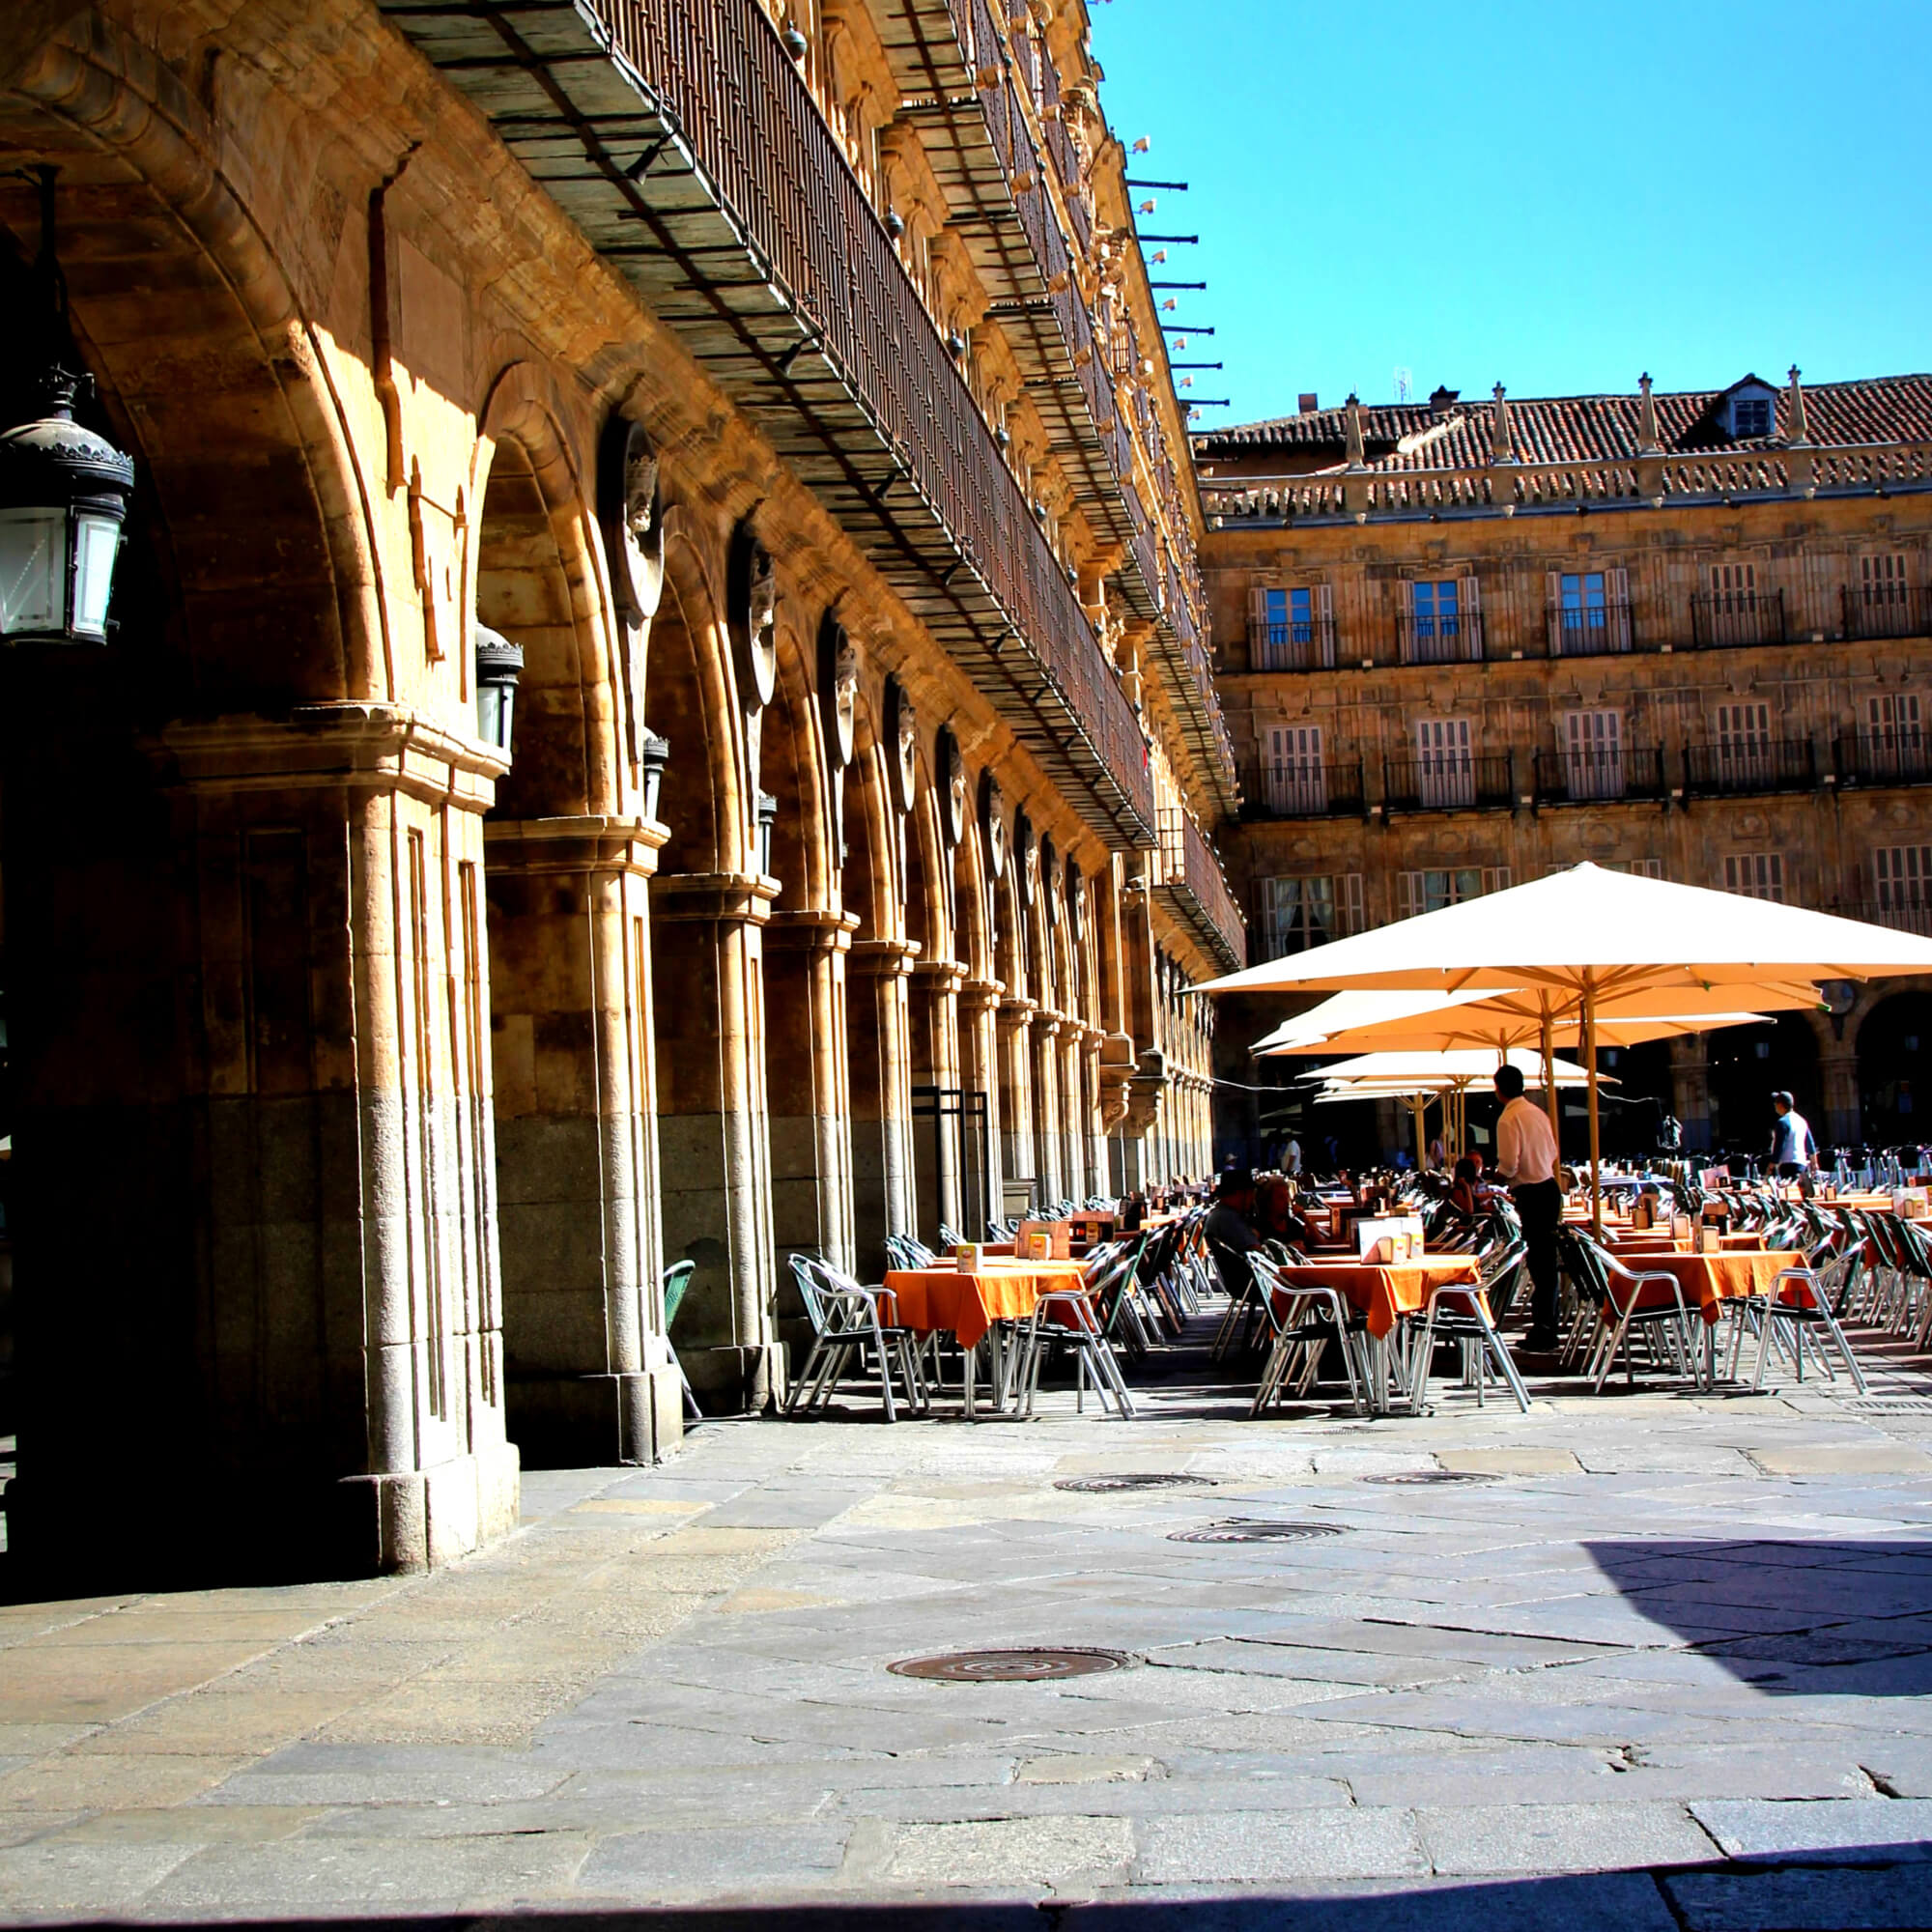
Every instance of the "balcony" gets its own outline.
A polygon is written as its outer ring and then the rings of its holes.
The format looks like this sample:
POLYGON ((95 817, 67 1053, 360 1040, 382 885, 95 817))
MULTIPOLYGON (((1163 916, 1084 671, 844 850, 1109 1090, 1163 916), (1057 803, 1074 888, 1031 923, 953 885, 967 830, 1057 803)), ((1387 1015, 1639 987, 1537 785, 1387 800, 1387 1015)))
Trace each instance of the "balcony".
POLYGON ((1448 755, 1384 759, 1382 799, 1389 813, 1465 810, 1513 810, 1517 803, 1510 753, 1488 755, 1448 755))
POLYGON ((1932 599, 1925 590, 1898 582, 1847 585, 1841 590, 1845 638, 1856 639, 1878 639, 1899 638, 1922 638, 1932 634, 1932 599))
POLYGON ((1548 605, 1547 611, 1547 646, 1549 657, 1578 657, 1630 652, 1634 648, 1630 604, 1625 600, 1612 600, 1600 604, 1577 606, 1548 605))
POLYGON ((1819 777, 1814 744, 1809 740, 1741 739, 1716 745, 1691 746, 1684 752, 1687 797, 1808 791, 1816 788, 1819 777))
POLYGON ((1785 642, 1786 633, 1782 591, 1712 591, 1692 595, 1692 638, 1699 647, 1775 644, 1785 642))
POLYGON ((1085 823, 1112 845, 1144 846, 1152 836, 1153 803, 1143 732, 1076 597, 885 230, 758 0, 508 0, 486 9, 417 0, 378 0, 398 27, 481 110, 530 173, 749 415, 1059 782, 1085 823))
POLYGON ((1918 785, 1932 782, 1932 738, 1910 726, 1902 729, 1870 731, 1842 735, 1835 742, 1835 763, 1840 787, 1918 785))
POLYGON ((1863 900, 1839 902, 1831 909, 1840 917, 1858 920, 1932 939, 1932 901, 1863 900))
POLYGON ((1484 657, 1483 625, 1480 611, 1467 611, 1452 615, 1402 615, 1398 617, 1397 639, 1399 661, 1404 664, 1444 664, 1480 662, 1484 657))
POLYGON ((1658 748, 1627 746, 1575 751, 1537 751, 1534 756, 1533 796, 1537 807, 1626 800, 1660 801, 1668 797, 1665 757, 1658 748))
POLYGON ((1336 654, 1336 637, 1333 616, 1318 616, 1307 620, 1273 623, 1249 623, 1247 637, 1249 668, 1255 670, 1301 670, 1334 668, 1336 654))
POLYGON ((1237 970, 1246 963, 1247 940, 1245 923, 1228 890, 1220 864, 1191 817, 1176 806, 1159 812, 1159 844, 1151 856, 1150 884, 1162 904, 1217 958, 1225 971, 1237 970))
POLYGON ((1349 761, 1297 762, 1291 764, 1264 758, 1250 766, 1243 781, 1242 816, 1247 819, 1271 820, 1331 816, 1361 816, 1366 809, 1363 762, 1359 759, 1349 761))

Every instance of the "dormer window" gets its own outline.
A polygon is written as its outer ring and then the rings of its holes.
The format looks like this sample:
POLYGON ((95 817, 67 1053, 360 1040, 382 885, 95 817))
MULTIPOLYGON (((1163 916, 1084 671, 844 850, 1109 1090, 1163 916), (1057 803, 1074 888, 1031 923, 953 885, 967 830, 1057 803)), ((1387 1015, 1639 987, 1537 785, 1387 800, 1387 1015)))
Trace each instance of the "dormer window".
POLYGON ((1772 432, 1773 418, 1772 403, 1769 398, 1738 398, 1733 405, 1733 436, 1740 440, 1768 437, 1772 432))
POLYGON ((1744 379, 1719 399, 1715 412, 1721 431, 1733 440, 1760 440, 1774 436, 1776 427, 1776 397, 1770 385, 1753 376, 1744 379))

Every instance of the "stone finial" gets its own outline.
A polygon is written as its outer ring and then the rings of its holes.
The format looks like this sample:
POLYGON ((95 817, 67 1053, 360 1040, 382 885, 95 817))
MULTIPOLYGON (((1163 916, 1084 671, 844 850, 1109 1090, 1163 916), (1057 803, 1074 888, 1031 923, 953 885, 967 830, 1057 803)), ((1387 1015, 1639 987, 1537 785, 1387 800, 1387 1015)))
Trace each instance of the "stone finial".
POLYGON ((1794 363, 1789 370, 1789 405, 1786 441, 1789 446, 1809 446, 1811 441, 1808 427, 1808 419, 1800 370, 1794 363))
POLYGON ((1352 469, 1366 469, 1360 405, 1358 395, 1351 391, 1347 399, 1347 467, 1352 469))
POLYGON ((1651 378, 1646 371, 1638 379, 1639 398, 1638 455, 1653 455, 1661 453, 1661 443, 1651 378))
POLYGON ((1514 464, 1517 460, 1514 446, 1513 428, 1504 385, 1499 381, 1493 387, 1494 414, 1492 433, 1492 461, 1496 464, 1514 464))

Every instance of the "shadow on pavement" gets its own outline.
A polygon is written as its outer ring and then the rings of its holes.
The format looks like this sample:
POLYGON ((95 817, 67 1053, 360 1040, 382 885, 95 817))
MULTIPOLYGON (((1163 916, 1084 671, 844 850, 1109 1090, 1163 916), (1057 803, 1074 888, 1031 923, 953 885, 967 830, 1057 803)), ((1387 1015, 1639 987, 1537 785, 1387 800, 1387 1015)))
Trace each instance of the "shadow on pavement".
MULTIPOLYGON (((1932 1538, 1918 1541, 1639 1540, 1585 1543, 1584 1548, 1628 1601, 1694 1648, 1773 1695, 1918 1696, 1932 1691, 1932 1538)), ((1922 1921, 1932 1925, 1932 1898, 1926 1899, 1922 1921)))

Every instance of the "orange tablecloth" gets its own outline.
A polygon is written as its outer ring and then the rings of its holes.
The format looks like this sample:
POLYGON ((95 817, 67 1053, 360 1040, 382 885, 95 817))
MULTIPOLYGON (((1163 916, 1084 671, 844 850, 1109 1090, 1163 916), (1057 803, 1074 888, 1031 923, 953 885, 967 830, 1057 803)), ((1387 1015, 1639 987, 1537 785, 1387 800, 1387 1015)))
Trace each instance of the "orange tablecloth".
POLYGON ((1040 1295, 1050 1290, 1080 1286, 1084 1265, 1076 1261, 1035 1263, 988 1260, 978 1274, 965 1274, 951 1266, 887 1272, 884 1285, 895 1298, 899 1323, 922 1332, 945 1330, 954 1333, 962 1347, 972 1348, 984 1336, 992 1320, 1015 1320, 1029 1318, 1040 1295))
POLYGON ((1369 1333, 1380 1339, 1392 1331, 1399 1314, 1418 1312, 1425 1305, 1430 1288, 1439 1285, 1470 1283, 1480 1278, 1477 1262, 1468 1256, 1426 1256, 1412 1263, 1385 1266, 1360 1263, 1325 1263, 1279 1269, 1280 1280, 1287 1286, 1330 1286, 1366 1313, 1369 1333))
MULTIPOLYGON (((1805 1265, 1804 1256, 1794 1251, 1765 1251, 1698 1255, 1661 1251, 1621 1250, 1617 1258, 1634 1270, 1669 1272, 1676 1277, 1687 1297, 1696 1299, 1704 1320, 1715 1326, 1719 1319, 1723 1299, 1768 1293, 1781 1270, 1805 1265)), ((1808 1291, 1799 1291, 1808 1304, 1808 1291)))
MULTIPOLYGON (((1679 1249, 1673 1240, 1667 1240, 1659 1229, 1612 1232, 1606 1229, 1608 1243, 1620 1256, 1631 1253, 1693 1252, 1689 1247, 1679 1249)), ((1720 1236, 1720 1247, 1722 1252, 1743 1252, 1762 1250, 1765 1236, 1762 1231, 1742 1231, 1720 1236)))

